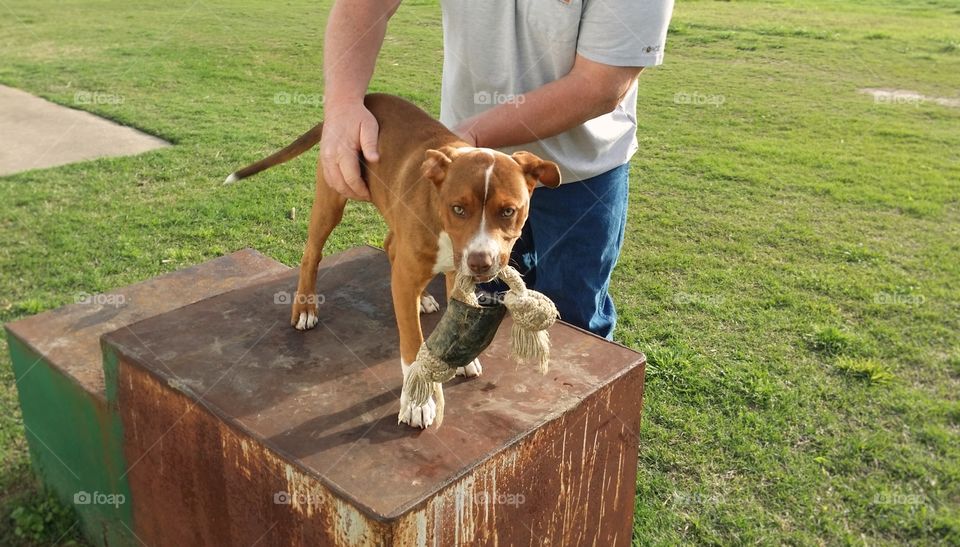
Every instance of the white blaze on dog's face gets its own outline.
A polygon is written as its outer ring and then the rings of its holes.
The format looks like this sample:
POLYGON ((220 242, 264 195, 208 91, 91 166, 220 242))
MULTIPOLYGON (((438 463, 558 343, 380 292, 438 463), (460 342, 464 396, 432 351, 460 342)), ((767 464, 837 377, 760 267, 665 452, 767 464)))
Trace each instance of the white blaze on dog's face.
POLYGON ((443 229, 449 236, 452 243, 454 267, 462 273, 483 281, 490 279, 508 264, 511 251, 527 218, 531 194, 539 183, 554 189, 560 182, 560 171, 555 163, 543 160, 529 152, 518 152, 510 156, 490 149, 466 147, 460 148, 446 146, 436 150, 427 150, 422 167, 423 176, 435 184, 439 192, 439 213, 443 229))

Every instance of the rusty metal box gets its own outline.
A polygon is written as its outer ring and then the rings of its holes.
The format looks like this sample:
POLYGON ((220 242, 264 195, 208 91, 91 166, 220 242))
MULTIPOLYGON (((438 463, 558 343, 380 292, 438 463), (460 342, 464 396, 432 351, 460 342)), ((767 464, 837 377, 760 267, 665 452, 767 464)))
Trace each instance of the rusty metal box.
MULTIPOLYGON (((442 427, 420 431, 396 424, 401 380, 397 335, 390 297, 388 261, 381 251, 364 247, 326 258, 318 276, 321 324, 304 333, 289 326, 289 303, 297 281, 295 271, 142 321, 103 337, 110 400, 116 404, 123 427, 123 446, 137 538, 148 545, 601 545, 628 545, 631 539, 644 368, 643 355, 558 322, 550 331, 554 346, 548 375, 515 365, 507 356, 507 322, 481 359, 485 370, 480 378, 455 380, 446 385, 446 416, 442 427)), ((423 316, 425 334, 435 326, 439 314, 423 316)), ((438 297, 444 295, 440 278, 429 289, 438 297)))
POLYGON ((123 458, 121 424, 115 410, 107 405, 99 336, 135 322, 271 276, 289 270, 285 266, 251 249, 246 249, 196 265, 101 294, 77 293, 72 304, 5 324, 7 337, 33 469, 44 485, 65 503, 74 507, 78 515, 80 528, 91 543, 100 546, 137 545, 129 502, 131 495, 125 472, 127 465, 123 458), (99 495, 121 503, 94 503, 99 495))

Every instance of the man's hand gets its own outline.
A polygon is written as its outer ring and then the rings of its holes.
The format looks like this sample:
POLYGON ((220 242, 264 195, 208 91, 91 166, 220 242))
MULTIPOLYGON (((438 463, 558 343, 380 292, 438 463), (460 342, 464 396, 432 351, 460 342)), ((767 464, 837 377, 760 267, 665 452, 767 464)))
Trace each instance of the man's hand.
POLYGON ((358 200, 370 200, 370 194, 366 183, 361 176, 359 157, 361 150, 367 163, 379 161, 378 144, 379 125, 373 114, 363 105, 362 101, 340 103, 327 103, 325 110, 325 117, 320 149, 323 172, 326 183, 332 188, 346 197, 358 200))
POLYGON ((388 20, 399 6, 401 0, 337 0, 331 10, 324 40, 324 126, 320 144, 323 175, 328 185, 346 197, 361 200, 370 200, 369 189, 361 177, 359 154, 361 150, 367 163, 379 161, 377 146, 379 127, 375 118, 362 102, 372 75, 376 59, 383 42, 388 20))

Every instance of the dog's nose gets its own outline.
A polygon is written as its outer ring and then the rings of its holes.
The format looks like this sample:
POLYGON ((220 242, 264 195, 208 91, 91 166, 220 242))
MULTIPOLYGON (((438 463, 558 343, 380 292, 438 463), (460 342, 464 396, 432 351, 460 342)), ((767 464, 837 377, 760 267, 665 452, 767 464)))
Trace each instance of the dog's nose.
POLYGON ((478 252, 473 252, 468 255, 467 264, 471 271, 476 274, 484 274, 488 273, 492 267, 493 263, 492 257, 488 253, 478 252))

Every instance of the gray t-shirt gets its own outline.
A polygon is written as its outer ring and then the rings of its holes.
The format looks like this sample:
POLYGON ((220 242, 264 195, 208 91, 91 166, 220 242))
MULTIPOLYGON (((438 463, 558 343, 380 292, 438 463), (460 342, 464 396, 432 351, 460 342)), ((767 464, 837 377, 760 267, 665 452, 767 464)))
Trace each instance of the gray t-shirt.
MULTIPOLYGON (((595 62, 617 66, 652 66, 661 64, 674 0, 442 0, 444 45, 444 58, 440 120, 449 127, 498 104, 522 101, 522 94, 565 76, 573 66, 576 53, 595 62)), ((503 149, 507 153, 522 149, 559 163, 563 182, 583 180, 602 173, 627 162, 637 150, 636 127, 637 86, 636 81, 614 112, 596 118, 557 136, 520 146, 503 149)))

